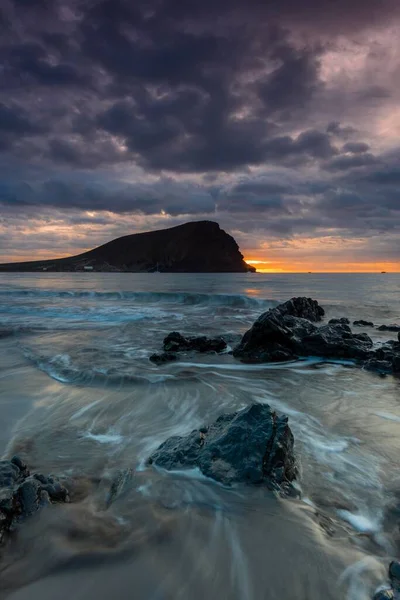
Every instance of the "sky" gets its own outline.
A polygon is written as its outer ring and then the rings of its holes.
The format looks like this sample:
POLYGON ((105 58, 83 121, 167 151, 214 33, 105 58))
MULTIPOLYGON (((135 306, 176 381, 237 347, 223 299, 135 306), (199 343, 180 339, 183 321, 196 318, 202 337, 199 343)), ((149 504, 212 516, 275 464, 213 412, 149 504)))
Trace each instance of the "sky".
POLYGON ((192 220, 214 220, 235 237, 246 259, 264 271, 400 271, 400 1, 394 0, 88 0, 2 0, 0 7, 0 262, 73 255, 122 235, 172 226, 192 220))

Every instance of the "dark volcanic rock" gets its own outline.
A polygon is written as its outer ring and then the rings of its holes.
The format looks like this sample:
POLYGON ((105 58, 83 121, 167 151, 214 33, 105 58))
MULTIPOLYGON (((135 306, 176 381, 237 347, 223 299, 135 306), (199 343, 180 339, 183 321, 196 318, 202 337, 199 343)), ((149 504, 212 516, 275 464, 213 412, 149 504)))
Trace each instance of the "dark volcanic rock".
POLYGON ((163 364, 177 360, 177 356, 175 353, 171 352, 164 352, 162 353, 156 353, 152 354, 149 358, 150 361, 158 365, 163 364))
MULTIPOLYGON (((283 316, 289 315, 290 316, 306 319, 312 322, 317 322, 321 320, 325 313, 324 309, 319 305, 317 301, 310 298, 302 297, 295 297, 279 305, 267 312, 276 312, 283 316)), ((263 315, 259 318, 261 319, 263 315)))
MULTIPOLYGON (((307 319, 287 314, 286 309, 288 302, 265 313, 259 317, 250 330, 246 332, 240 343, 233 352, 234 356, 245 362, 268 362, 289 360, 302 356, 319 356, 328 358, 349 359, 360 361, 370 361, 371 369, 377 360, 387 360, 386 356, 382 358, 372 351, 373 343, 370 337, 365 333, 353 333, 348 325, 341 321, 332 323, 318 327, 307 319)), ((316 310, 292 311, 298 314, 310 314, 315 318, 320 318, 322 310, 315 301, 301 298, 302 302, 316 310)), ((391 348, 390 370, 393 370, 393 348, 391 348)), ((298 299, 292 299, 291 304, 296 304, 298 299)))
POLYGON ((72 271, 88 269, 98 271, 123 271, 146 272, 151 271, 174 272, 244 272, 255 271, 255 268, 246 263, 234 238, 221 229, 217 223, 210 221, 200 221, 188 223, 167 229, 136 234, 121 237, 80 255, 59 259, 19 263, 0 264, 0 271, 72 271))
POLYGON ((389 373, 400 374, 400 341, 398 342, 391 340, 385 344, 370 353, 368 358, 364 364, 364 368, 368 370, 377 371, 380 373, 389 373))
POLYGON ((389 325, 382 325, 378 327, 379 332, 380 331, 399 332, 400 332, 400 325, 396 324, 391 324, 389 325))
POLYGON ((354 326, 365 327, 374 327, 374 323, 369 321, 364 320, 360 319, 362 320, 355 320, 353 323, 354 326))
POLYGON ((164 340, 163 345, 165 353, 170 353, 182 351, 214 352, 218 353, 224 351, 227 346, 226 342, 221 337, 215 338, 207 338, 206 336, 192 337, 184 337, 178 332, 171 332, 164 340))
POLYGON ((254 404, 245 409, 231 414, 223 414, 211 425, 192 432, 185 437, 175 436, 166 440, 149 459, 149 463, 169 470, 193 468, 198 467, 204 475, 227 485, 238 483, 265 484, 273 488, 281 487, 294 480, 297 472, 293 449, 293 436, 288 424, 288 418, 284 415, 278 417, 267 404, 254 404))
POLYGON ((349 325, 350 323, 349 319, 345 317, 341 317, 343 318, 334 318, 330 319, 328 323, 331 324, 345 324, 349 325))
POLYGON ((333 325, 328 325, 318 328, 310 334, 302 338, 301 343, 303 355, 314 355, 328 357, 351 359, 366 359, 373 345, 371 338, 366 333, 357 334, 353 334, 349 326, 341 324, 333 325))
POLYGON ((292 298, 292 299, 262 314, 245 334, 240 343, 234 350, 234 356, 248 362, 282 361, 296 358, 301 351, 301 341, 306 335, 310 335, 317 329, 311 321, 320 321, 325 311, 318 304, 318 302, 308 298, 292 298))
POLYGON ((68 501, 68 492, 57 479, 39 474, 30 474, 26 466, 19 457, 15 456, 10 461, 6 460, 0 461, 0 543, 3 539, 5 534, 23 519, 33 514, 43 506, 51 503, 68 501))

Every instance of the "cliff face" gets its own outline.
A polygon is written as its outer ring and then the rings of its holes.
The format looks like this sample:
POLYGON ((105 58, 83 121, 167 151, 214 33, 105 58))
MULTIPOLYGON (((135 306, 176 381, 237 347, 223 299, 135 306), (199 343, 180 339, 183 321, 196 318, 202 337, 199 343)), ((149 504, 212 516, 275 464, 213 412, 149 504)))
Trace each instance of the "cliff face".
POLYGON ((19 263, 0 264, 0 271, 74 271, 79 270, 144 272, 149 271, 174 272, 242 272, 255 271, 254 267, 246 264, 234 238, 221 229, 217 223, 209 221, 200 221, 187 223, 173 228, 121 237, 80 255, 59 259, 19 263))

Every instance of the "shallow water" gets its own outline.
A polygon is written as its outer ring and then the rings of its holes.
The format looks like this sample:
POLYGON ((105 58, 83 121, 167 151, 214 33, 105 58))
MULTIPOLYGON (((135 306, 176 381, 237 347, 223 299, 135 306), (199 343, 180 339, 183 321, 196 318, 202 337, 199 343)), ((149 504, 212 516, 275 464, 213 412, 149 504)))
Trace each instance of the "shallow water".
MULTIPOLYGON (((0 560, 0 598, 52 600, 63 589, 62 597, 105 599, 116 593, 120 599, 208 599, 366 600, 384 579, 387 561, 399 553, 398 516, 400 487, 398 470, 400 413, 400 379, 368 373, 347 362, 325 362, 317 358, 276 365, 243 365, 227 354, 184 356, 177 362, 157 367, 148 361, 149 354, 160 349, 164 335, 171 331, 224 335, 232 347, 260 313, 296 294, 317 298, 330 316, 372 320, 377 324, 400 322, 400 275, 141 274, 0 274, 0 329, 12 329, 16 334, 0 340, 0 448, 6 457, 18 451, 34 469, 63 476, 72 488, 73 503, 54 507, 25 523, 0 560), (299 499, 282 499, 265 490, 239 487, 227 490, 194 472, 167 473, 145 466, 149 454, 170 435, 184 434, 224 413, 256 401, 266 402, 279 412, 288 413, 301 468, 299 499), (109 492, 120 471, 125 473, 115 495, 109 492)), ((366 329, 376 343, 395 338, 395 334, 366 329)))

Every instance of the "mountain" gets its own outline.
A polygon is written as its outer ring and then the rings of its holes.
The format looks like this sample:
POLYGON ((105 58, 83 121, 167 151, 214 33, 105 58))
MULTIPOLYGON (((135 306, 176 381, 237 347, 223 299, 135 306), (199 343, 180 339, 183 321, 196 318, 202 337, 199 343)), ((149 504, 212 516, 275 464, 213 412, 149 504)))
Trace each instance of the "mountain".
POLYGON ((221 229, 217 223, 210 221, 201 221, 188 223, 168 229, 130 235, 118 238, 94 249, 79 255, 51 260, 0 264, 0 271, 79 271, 86 270, 103 271, 144 272, 155 271, 174 272, 254 272, 255 268, 246 263, 234 238, 221 229))

